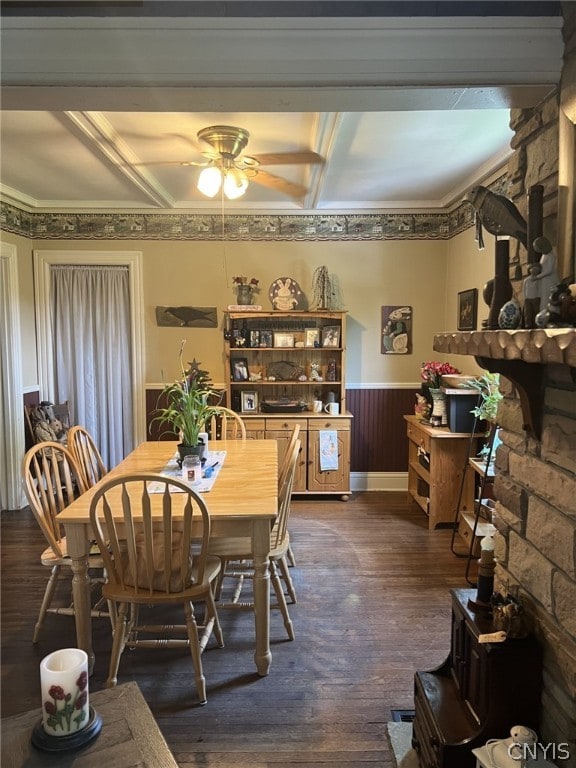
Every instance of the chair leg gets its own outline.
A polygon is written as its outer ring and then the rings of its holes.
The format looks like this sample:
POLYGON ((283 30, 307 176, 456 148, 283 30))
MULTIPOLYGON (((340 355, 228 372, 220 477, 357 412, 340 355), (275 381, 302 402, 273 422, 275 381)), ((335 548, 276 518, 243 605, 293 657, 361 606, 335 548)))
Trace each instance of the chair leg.
POLYGON ((48 580, 38 617, 35 627, 32 642, 35 644, 38 640, 45 618, 47 612, 51 604, 57 584, 59 574, 61 569, 61 565, 54 565, 51 570, 51 574, 48 580))
POLYGON ((291 567, 295 567, 296 563, 294 554, 292 549, 290 545, 289 546, 287 552, 287 554, 288 562, 291 567))
POLYGON ((276 567, 274 561, 270 560, 270 577, 275 593, 278 604, 283 617, 285 627, 290 640, 294 640, 295 636, 292 622, 289 615, 287 604, 285 598, 281 581, 276 567))
POLYGON ((224 647, 224 641, 221 627, 212 590, 210 590, 206 598, 206 604, 207 618, 212 618, 214 622, 213 631, 219 648, 224 647))
POLYGON ((185 602, 184 607, 189 643, 195 674, 195 679, 200 705, 204 705, 207 703, 205 678, 203 672, 197 623, 195 618, 193 606, 191 602, 185 602))
POLYGON ((281 557, 278 561, 283 580, 284 580, 288 594, 290 598, 291 603, 295 604, 297 601, 294 584, 288 569, 288 565, 285 557, 281 557))
POLYGON ((117 675, 119 666, 120 658, 124 649, 127 627, 127 613, 128 605, 122 602, 119 606, 113 630, 113 641, 110 660, 109 671, 109 675, 106 684, 106 688, 114 688, 117 683, 117 675))

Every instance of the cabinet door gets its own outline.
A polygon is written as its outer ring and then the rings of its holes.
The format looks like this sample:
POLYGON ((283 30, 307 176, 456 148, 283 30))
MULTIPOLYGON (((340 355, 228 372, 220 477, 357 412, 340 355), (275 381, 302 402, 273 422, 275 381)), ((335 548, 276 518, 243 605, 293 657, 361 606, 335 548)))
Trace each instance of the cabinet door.
POLYGON ((321 419, 322 425, 314 424, 311 419, 308 434, 308 492, 340 492, 349 493, 350 437, 350 426, 349 421, 343 420, 343 424, 339 425, 337 420, 325 422, 321 419), (324 430, 336 430, 338 459, 338 468, 331 470, 323 470, 321 459, 321 435, 324 430))
MULTIPOLYGON (((293 488, 293 492, 306 492, 306 486, 307 450, 307 433, 301 429, 299 436, 301 443, 301 447, 295 474, 293 488)), ((278 443, 278 463, 281 467, 291 436, 291 431, 281 430, 266 430, 266 439, 276 439, 278 443)))

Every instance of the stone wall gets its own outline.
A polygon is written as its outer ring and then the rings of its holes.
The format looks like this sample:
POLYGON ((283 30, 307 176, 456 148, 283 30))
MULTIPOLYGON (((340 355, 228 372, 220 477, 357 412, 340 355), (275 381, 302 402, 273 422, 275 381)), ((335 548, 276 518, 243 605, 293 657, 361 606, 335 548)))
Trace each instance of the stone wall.
MULTIPOLYGON (((534 631, 542 643, 544 662, 540 742, 547 744, 569 744, 570 758, 561 760, 550 752, 547 757, 558 766, 576 768, 576 369, 565 366, 547 365, 546 370, 542 440, 526 437, 520 405, 514 386, 501 377, 501 390, 504 396, 498 414, 502 444, 497 450, 496 461, 495 495, 497 499, 494 520, 496 526, 495 547, 497 561, 496 588, 517 587, 534 631)), ((528 193, 533 184, 543 186, 543 231, 552 243, 558 242, 559 107, 562 93, 556 91, 534 109, 511 111, 511 125, 515 132, 513 143, 515 153, 509 164, 509 196, 528 219, 528 193)), ((511 274, 517 299, 521 300, 521 279, 525 274, 529 253, 519 244, 511 253, 511 274)), ((565 40, 574 40, 575 16, 566 16, 565 40)), ((560 277, 567 277, 572 267, 560 265, 560 277)), ((574 45, 569 45, 570 56, 574 57, 574 45)))

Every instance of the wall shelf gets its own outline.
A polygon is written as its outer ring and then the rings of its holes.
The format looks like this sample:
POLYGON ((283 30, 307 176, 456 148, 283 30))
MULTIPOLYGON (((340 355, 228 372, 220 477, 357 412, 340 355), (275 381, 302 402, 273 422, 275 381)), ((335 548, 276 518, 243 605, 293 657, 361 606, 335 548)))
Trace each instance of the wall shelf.
POLYGON ((435 351, 451 354, 473 355, 479 365, 490 372, 502 374, 516 386, 520 400, 524 421, 523 428, 533 437, 540 439, 542 427, 543 394, 545 379, 545 365, 557 364, 570 366, 572 378, 576 381, 576 328, 549 328, 551 329, 478 331, 435 334, 433 347, 435 351))

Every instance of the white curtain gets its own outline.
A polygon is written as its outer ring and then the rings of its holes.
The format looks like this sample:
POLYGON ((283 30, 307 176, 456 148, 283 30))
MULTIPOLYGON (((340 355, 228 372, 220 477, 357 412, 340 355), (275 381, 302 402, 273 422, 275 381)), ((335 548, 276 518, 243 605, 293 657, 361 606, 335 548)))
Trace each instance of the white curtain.
POLYGON ((108 468, 114 467, 133 448, 132 374, 131 367, 130 302, 129 269, 124 266, 51 265, 50 270, 50 284, 56 401, 61 402, 69 400, 74 423, 83 425, 92 435, 108 468))

